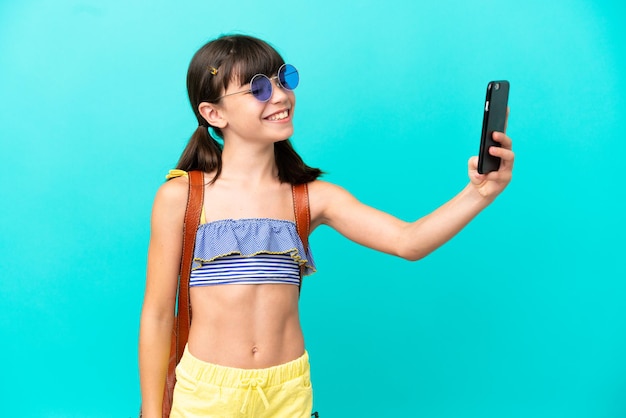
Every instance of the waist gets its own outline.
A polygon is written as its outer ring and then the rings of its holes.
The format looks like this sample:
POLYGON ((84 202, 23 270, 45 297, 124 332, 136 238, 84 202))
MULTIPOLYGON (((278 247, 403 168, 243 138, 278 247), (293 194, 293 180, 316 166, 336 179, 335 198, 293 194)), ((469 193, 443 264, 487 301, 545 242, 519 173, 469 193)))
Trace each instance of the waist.
POLYGON ((286 285, 246 285, 230 286, 195 287, 190 291, 192 311, 192 319, 189 337, 189 350, 194 356, 203 361, 223 366, 247 369, 265 368, 285 363, 301 356, 304 351, 304 341, 299 319, 297 287, 286 285))
POLYGON ((196 380, 203 381, 209 381, 222 387, 237 388, 241 388, 241 382, 246 380, 253 379, 257 380, 262 379, 264 386, 269 387, 279 385, 287 382, 292 379, 309 374, 309 360, 307 351, 290 361, 268 367, 253 369, 246 369, 222 366, 203 361, 194 355, 187 346, 180 362, 180 368, 184 370, 186 374, 196 380))

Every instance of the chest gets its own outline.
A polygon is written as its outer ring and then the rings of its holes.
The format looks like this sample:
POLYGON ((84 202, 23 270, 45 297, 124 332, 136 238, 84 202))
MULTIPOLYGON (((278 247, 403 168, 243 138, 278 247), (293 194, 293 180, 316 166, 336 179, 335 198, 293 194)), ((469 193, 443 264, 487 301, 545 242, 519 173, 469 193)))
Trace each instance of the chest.
POLYGON ((237 190, 217 187, 211 188, 205 192, 204 205, 204 211, 207 222, 230 218, 238 219, 245 218, 265 218, 293 220, 293 202, 291 186, 286 184, 286 187, 258 188, 251 187, 237 190))

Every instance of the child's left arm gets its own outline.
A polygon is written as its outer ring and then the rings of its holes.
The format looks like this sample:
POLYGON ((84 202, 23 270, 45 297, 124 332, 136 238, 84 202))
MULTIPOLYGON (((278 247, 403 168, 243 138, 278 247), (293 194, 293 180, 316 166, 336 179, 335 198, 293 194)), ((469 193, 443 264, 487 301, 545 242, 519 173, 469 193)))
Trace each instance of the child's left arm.
POLYGON ((497 132, 493 136, 494 140, 500 143, 502 147, 491 147, 490 154, 501 158, 501 165, 498 171, 482 175, 477 172, 478 157, 472 157, 468 163, 468 173, 471 181, 460 193, 431 213, 413 222, 405 222, 391 215, 363 204, 342 188, 322 181, 317 181, 310 185, 313 226, 326 223, 348 238, 367 247, 411 260, 419 260, 442 245, 454 236, 501 193, 511 180, 514 157, 511 139, 503 133, 497 132))

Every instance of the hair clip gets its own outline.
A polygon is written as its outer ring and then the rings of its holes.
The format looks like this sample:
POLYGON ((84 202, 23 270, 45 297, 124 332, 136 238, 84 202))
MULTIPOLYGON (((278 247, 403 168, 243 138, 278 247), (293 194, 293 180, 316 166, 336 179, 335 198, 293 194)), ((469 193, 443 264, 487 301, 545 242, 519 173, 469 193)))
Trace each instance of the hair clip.
POLYGON ((210 72, 212 75, 216 75, 218 73, 218 69, 214 67, 211 66, 208 68, 210 72))

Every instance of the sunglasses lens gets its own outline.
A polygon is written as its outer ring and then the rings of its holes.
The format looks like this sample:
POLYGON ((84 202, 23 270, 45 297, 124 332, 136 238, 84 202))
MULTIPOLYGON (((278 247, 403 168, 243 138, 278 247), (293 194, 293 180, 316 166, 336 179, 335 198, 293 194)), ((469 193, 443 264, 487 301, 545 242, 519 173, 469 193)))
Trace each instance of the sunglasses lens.
POLYGON ((293 65, 289 64, 284 64, 279 70, 278 76, 281 85, 286 89, 290 90, 294 90, 298 86, 299 82, 299 76, 298 71, 293 65))
POLYGON ((251 85, 251 91, 254 97, 261 102, 265 102, 269 100, 272 94, 272 85, 270 80, 265 76, 260 74, 252 78, 251 85))

